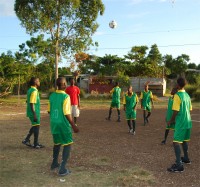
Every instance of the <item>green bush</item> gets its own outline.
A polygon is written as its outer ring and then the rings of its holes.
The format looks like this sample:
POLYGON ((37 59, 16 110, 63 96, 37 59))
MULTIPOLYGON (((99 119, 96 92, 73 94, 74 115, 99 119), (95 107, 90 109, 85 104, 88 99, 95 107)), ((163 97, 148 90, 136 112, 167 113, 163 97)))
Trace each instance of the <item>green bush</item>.
POLYGON ((198 88, 198 86, 196 85, 187 85, 185 88, 186 91, 190 96, 192 99, 194 96, 194 95, 196 92, 198 88))
POLYGON ((198 89, 193 95, 194 97, 195 102, 196 101, 200 101, 200 89, 198 89))
POLYGON ((85 98, 86 94, 86 93, 84 89, 80 89, 80 98, 85 98))

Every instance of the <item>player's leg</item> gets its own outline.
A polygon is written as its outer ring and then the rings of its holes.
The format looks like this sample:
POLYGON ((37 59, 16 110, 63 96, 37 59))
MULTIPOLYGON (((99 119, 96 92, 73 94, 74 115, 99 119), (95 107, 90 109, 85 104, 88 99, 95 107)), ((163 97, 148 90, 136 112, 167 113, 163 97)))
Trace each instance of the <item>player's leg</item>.
POLYGON ((146 124, 146 110, 143 110, 143 113, 144 125, 146 124))
POLYGON ((180 144, 183 143, 183 133, 181 129, 175 129, 173 143, 174 149, 176 160, 175 164, 173 164, 170 168, 166 169, 170 172, 183 172, 184 170, 184 169, 181 159, 181 151, 180 144))
POLYGON ((29 132, 26 137, 22 142, 24 144, 28 146, 31 146, 30 139, 30 138, 34 131, 33 129, 35 128, 31 127, 29 131, 29 132))
POLYGON ((151 114, 151 108, 149 106, 147 109, 148 113, 146 117, 147 118, 145 118, 147 123, 150 121, 148 120, 151 114))
POLYGON ((121 122, 120 115, 120 108, 117 108, 118 118, 117 122, 121 122))
POLYGON ((133 132, 132 131, 131 122, 128 118, 127 122, 129 130, 129 133, 133 132))
POLYGON ((182 162, 186 164, 191 164, 191 162, 188 155, 188 143, 187 143, 190 139, 191 129, 187 129, 185 135, 185 141, 183 141, 182 147, 184 155, 184 157, 181 157, 182 162))
POLYGON ((62 145, 58 144, 60 145, 54 145, 53 150, 53 160, 51 166, 51 170, 52 170, 59 167, 60 165, 58 162, 58 158, 60 150, 60 146, 62 145))
POLYGON ((112 111, 112 107, 110 107, 109 112, 109 114, 107 118, 106 119, 106 120, 110 120, 111 119, 112 111))
POLYGON ((33 147, 37 149, 45 147, 43 145, 39 143, 38 138, 39 140, 39 133, 40 125, 36 125, 38 126, 33 126, 34 128, 34 143, 33 147))
POLYGON ((132 120, 132 123, 133 135, 135 135, 136 122, 135 120, 132 120))
POLYGON ((70 173, 70 172, 67 168, 66 170, 66 165, 69 158, 71 149, 71 145, 65 145, 67 146, 63 146, 62 160, 61 165, 59 171, 59 175, 66 175, 70 173))
POLYGON ((169 133, 169 129, 166 129, 165 131, 164 140, 160 143, 162 144, 166 144, 166 141, 169 133))

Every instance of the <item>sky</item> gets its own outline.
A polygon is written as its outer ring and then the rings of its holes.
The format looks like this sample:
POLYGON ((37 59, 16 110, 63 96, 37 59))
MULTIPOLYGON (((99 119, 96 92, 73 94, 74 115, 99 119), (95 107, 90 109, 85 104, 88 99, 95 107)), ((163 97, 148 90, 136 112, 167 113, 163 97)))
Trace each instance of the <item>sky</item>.
MULTIPOLYGON (((159 50, 162 55, 172 55, 174 59, 181 54, 185 54, 189 55, 191 64, 192 63, 200 64, 200 0, 102 0, 105 6, 105 11, 103 16, 99 16, 97 20, 99 27, 92 38, 99 43, 99 48, 92 48, 87 52, 90 54, 99 56, 112 55, 116 55, 120 57, 126 56, 133 46, 138 46, 145 45, 150 48, 153 44, 157 44, 159 50), (109 27, 109 22, 113 20, 117 21, 117 26, 114 30, 109 27)), ((16 16, 14 10, 14 0, 0 0, 0 54, 9 50, 13 52, 19 50, 19 45, 30 39, 30 36, 26 32, 25 28, 22 27, 19 20, 16 16)))

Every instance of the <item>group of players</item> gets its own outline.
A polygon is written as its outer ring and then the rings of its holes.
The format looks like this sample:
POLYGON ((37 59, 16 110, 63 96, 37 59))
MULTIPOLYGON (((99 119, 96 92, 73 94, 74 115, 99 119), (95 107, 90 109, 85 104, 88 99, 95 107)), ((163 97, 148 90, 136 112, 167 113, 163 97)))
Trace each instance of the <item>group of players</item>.
MULTIPOLYGON (((80 92, 79 88, 75 86, 74 79, 71 79, 71 85, 67 87, 66 79, 62 77, 59 77, 56 82, 58 89, 50 95, 49 99, 48 112, 50 115, 50 126, 54 144, 53 149, 53 160, 51 166, 51 170, 58 169, 58 175, 63 176, 67 175, 71 172, 66 167, 73 141, 72 136, 72 128, 75 133, 80 132, 76 124, 76 118, 79 116, 80 100, 79 96, 80 92), (63 147, 61 164, 58 159, 61 145, 63 147)), ((166 120, 167 126, 166 124, 165 138, 162 142, 162 144, 166 144, 166 139, 170 129, 174 129, 174 135, 173 142, 176 159, 176 163, 166 170, 170 172, 183 172, 184 168, 183 163, 188 164, 192 164, 188 156, 188 145, 187 143, 190 139, 192 125, 190 111, 192 109, 190 97, 184 89, 186 82, 184 78, 179 78, 177 81, 177 85, 173 88, 171 94, 173 96, 169 98, 166 120), (180 145, 182 145, 184 157, 181 157, 181 150, 180 145)), ((40 97, 37 89, 40 85, 39 78, 32 77, 30 81, 30 87, 27 93, 27 116, 30 120, 32 125, 26 137, 22 142, 24 144, 37 149, 45 147, 38 142, 40 122, 40 97), (32 146, 29 139, 33 133, 34 135, 34 143, 32 146)), ((137 94, 133 92, 132 86, 129 86, 127 91, 123 97, 123 104, 129 131, 131 134, 135 135, 136 119, 136 110, 139 100, 137 94)), ((148 88, 148 84, 145 84, 144 91, 141 92, 141 107, 143 111, 144 126, 149 122, 149 118, 151 114, 151 103, 154 108, 153 99, 153 94, 148 88)), ((109 111, 109 114, 106 120, 111 120, 112 110, 113 108, 117 108, 118 116, 117 122, 121 122, 120 113, 120 101, 121 89, 118 82, 111 91, 112 99, 109 111)))

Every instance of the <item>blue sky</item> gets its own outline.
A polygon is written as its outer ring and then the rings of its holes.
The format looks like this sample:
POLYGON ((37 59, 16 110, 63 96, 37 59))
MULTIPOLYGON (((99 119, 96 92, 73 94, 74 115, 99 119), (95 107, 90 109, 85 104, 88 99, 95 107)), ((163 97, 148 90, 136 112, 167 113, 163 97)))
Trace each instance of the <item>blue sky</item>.
MULTIPOLYGON (((99 43, 98 49, 91 48, 89 52, 91 54, 99 56, 103 56, 106 54, 118 55, 120 58, 127 54, 131 49, 131 47, 139 45, 145 45, 150 48, 152 44, 157 44, 162 55, 169 54, 175 58, 182 54, 186 54, 190 56, 191 62, 198 64, 200 64, 200 0, 102 0, 105 5, 105 11, 104 15, 98 17, 99 28, 93 37, 93 39, 99 43), (118 24, 116 29, 112 29, 108 27, 110 20, 115 20, 118 24)), ((25 28, 20 27, 20 22, 13 11, 14 5, 14 0, 0 0, 0 21, 1 25, 0 34, 0 53, 10 50, 14 52, 19 49, 18 46, 30 38, 26 33, 25 28)))

